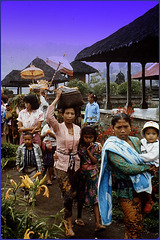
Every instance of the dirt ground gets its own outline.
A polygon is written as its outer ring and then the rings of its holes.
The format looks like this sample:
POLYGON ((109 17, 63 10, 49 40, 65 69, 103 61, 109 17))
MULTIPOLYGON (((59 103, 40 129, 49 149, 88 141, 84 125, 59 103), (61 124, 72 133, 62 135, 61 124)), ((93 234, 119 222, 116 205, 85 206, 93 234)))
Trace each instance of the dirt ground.
MULTIPOLYGON (((106 227, 106 231, 95 235, 94 231, 95 227, 95 222, 93 213, 88 210, 89 209, 84 208, 83 211, 83 219, 85 223, 85 226, 83 227, 78 226, 74 224, 74 222, 76 218, 77 211, 76 207, 76 203, 74 203, 73 208, 73 229, 76 235, 75 235, 74 239, 124 239, 124 228, 123 223, 121 224, 115 223, 117 222, 112 222, 112 224, 106 227)), ((42 195, 38 195, 36 199, 36 203, 35 210, 38 215, 42 217, 43 217, 56 214, 59 211, 63 208, 63 201, 57 182, 57 180, 53 180, 53 185, 49 186, 50 197, 45 199, 42 195)), ((7 175, 8 175, 14 179, 17 183, 20 181, 20 177, 19 179, 20 173, 16 172, 16 168, 12 168, 8 169, 2 170, 1 179, 1 184, 2 184, 6 181, 7 175)), ((143 232, 143 239, 153 239, 157 238, 154 233, 147 232, 143 232)))

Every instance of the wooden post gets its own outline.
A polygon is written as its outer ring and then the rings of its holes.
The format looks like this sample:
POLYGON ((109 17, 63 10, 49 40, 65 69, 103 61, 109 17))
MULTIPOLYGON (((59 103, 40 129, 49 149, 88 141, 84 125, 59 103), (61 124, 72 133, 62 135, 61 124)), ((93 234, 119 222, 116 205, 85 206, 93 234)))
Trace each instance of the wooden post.
POLYGON ((112 105, 110 101, 110 77, 109 68, 110 62, 106 62, 107 71, 106 80, 106 98, 105 109, 112 109, 112 105))
POLYGON ((141 105, 142 109, 147 109, 148 107, 148 105, 146 101, 146 97, 145 86, 145 63, 144 62, 140 64, 142 64, 142 104, 141 105))
POLYGON ((127 78, 127 108, 130 107, 132 107, 131 96, 131 62, 128 62, 127 78))

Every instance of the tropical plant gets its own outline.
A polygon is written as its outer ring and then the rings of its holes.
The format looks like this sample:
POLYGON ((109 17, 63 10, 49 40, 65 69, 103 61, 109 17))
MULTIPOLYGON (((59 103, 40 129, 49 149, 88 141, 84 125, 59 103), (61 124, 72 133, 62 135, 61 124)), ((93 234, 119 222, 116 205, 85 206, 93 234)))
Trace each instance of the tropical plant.
POLYGON ((2 169, 6 166, 15 166, 16 156, 16 152, 18 147, 19 146, 14 144, 8 143, 6 143, 2 142, 1 145, 1 169, 2 169))
MULTIPOLYGON (((142 90, 142 85, 139 81, 131 80, 131 94, 141 94, 142 90)), ((127 93, 127 82, 125 82, 121 83, 118 87, 118 94, 121 95, 126 95, 127 93)))
POLYGON ((94 86, 92 89, 94 94, 98 96, 100 96, 105 93, 106 93, 106 83, 104 82, 100 82, 102 83, 99 83, 95 85, 94 86))
POLYGON ((84 95, 88 93, 89 93, 89 88, 87 84, 80 80, 76 79, 73 80, 69 82, 68 82, 67 86, 70 87, 78 87, 78 88, 82 95, 84 95))
POLYGON ((19 146, 14 144, 2 142, 1 145, 1 158, 7 158, 14 157, 16 156, 16 152, 18 147, 19 146))
POLYGON ((117 95, 118 93, 118 84, 116 83, 110 83, 110 94, 113 95, 117 95))
POLYGON ((31 205, 28 204, 28 200, 24 199, 19 193, 19 188, 24 186, 29 189, 30 192, 32 192, 32 196, 39 195, 43 188, 45 190, 43 196, 49 197, 49 191, 47 187, 43 184, 45 180, 46 176, 43 179, 39 180, 38 176, 40 175, 38 171, 35 176, 32 177, 36 179, 34 183, 27 175, 22 177, 22 183, 17 183, 12 179, 8 176, 5 184, 2 189, 1 204, 1 237, 5 239, 23 239, 21 238, 28 239, 32 238, 35 239, 48 239, 63 238, 64 234, 63 224, 64 224, 63 216, 64 214, 64 209, 59 212, 55 215, 51 215, 46 218, 42 218, 36 215, 34 211, 35 204, 34 200, 31 205), (50 225, 48 221, 52 219, 53 223, 50 225), (59 223, 57 226, 57 221, 59 223))

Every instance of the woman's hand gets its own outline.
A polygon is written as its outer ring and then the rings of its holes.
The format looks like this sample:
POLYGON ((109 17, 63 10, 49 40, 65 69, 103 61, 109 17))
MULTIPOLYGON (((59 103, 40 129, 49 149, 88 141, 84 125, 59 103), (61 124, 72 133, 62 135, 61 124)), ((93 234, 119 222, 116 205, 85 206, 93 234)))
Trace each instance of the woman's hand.
POLYGON ((33 134, 36 133, 40 131, 40 128, 37 126, 36 126, 32 129, 31 133, 33 134))
POLYGON ((62 90, 60 89, 56 89, 56 98, 60 99, 62 92, 62 90))

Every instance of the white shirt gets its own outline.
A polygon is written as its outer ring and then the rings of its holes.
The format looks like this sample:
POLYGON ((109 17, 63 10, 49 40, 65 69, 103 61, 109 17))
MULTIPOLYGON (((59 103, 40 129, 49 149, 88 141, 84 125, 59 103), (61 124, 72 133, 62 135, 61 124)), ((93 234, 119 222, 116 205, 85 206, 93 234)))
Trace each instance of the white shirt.
MULTIPOLYGON (((48 124, 45 124, 41 131, 41 136, 47 133, 48 131, 48 130, 52 132, 54 135, 55 133, 52 128, 50 128, 48 124)), ((52 146, 56 146, 56 139, 52 137, 48 134, 48 135, 44 137, 43 142, 50 141, 52 142, 52 146)))
POLYGON ((30 113, 26 110, 28 109, 24 109, 19 112, 17 120, 18 120, 18 121, 23 123, 23 127, 28 128, 36 126, 38 121, 43 122, 44 120, 44 115, 42 111, 40 109, 34 110, 30 113))
POLYGON ((157 142, 151 143, 147 143, 147 141, 144 137, 142 140, 141 138, 141 150, 142 154, 140 154, 140 156, 146 164, 147 163, 151 163, 155 165, 157 167, 159 167, 159 140, 155 141, 157 142))

